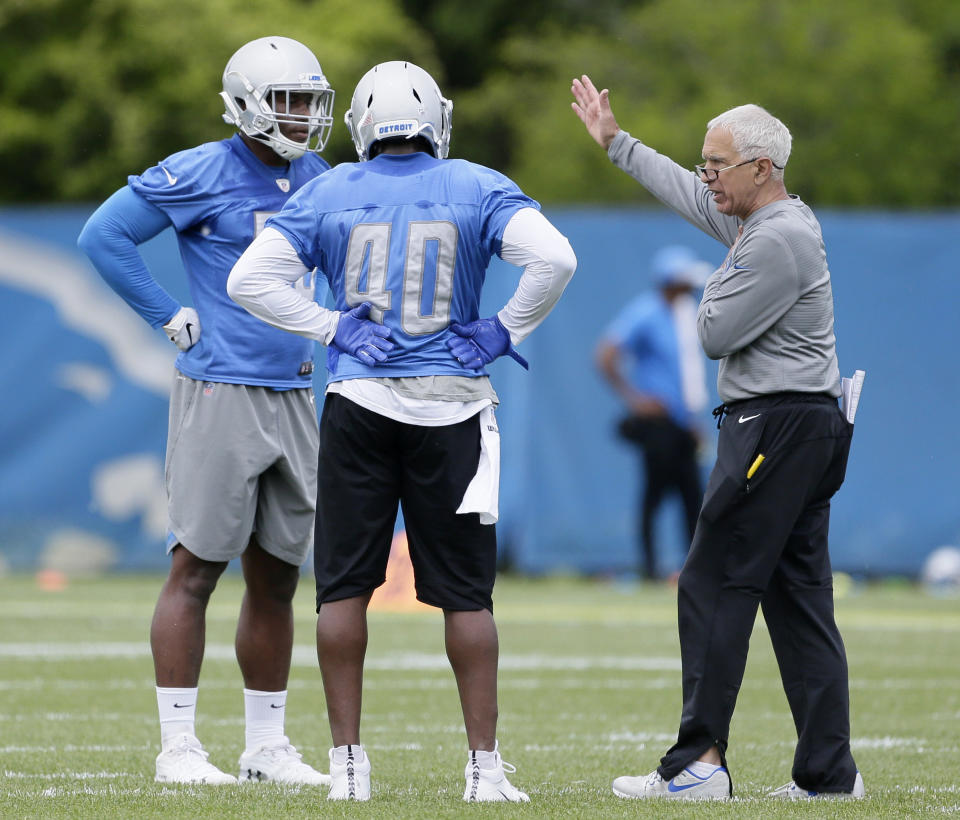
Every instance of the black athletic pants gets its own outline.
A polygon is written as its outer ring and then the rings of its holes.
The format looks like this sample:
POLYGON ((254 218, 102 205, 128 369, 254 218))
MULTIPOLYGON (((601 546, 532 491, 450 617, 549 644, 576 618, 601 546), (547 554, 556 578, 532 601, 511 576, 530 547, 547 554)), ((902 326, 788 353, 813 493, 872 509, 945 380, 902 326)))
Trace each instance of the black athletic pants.
POLYGON ((691 550, 680 575, 678 605, 682 668, 683 708, 677 742, 662 759, 659 771, 664 780, 671 778, 715 744, 725 761, 730 723, 745 667, 749 640, 759 606, 763 610, 798 735, 792 777, 801 788, 820 791, 851 791, 857 770, 850 751, 848 673, 844 646, 834 619, 831 567, 828 552, 829 504, 844 478, 852 431, 833 398, 820 395, 781 393, 729 406, 719 434, 717 461, 708 483, 691 550))

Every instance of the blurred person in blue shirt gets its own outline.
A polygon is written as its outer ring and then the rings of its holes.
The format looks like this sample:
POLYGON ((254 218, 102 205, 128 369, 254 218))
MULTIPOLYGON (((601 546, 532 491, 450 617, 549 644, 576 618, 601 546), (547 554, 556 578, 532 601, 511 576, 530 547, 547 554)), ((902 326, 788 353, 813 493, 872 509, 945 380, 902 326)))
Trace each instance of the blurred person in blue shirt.
POLYGON ((614 318, 597 346, 596 359, 599 370, 625 404, 628 412, 618 425, 618 434, 640 450, 643 462, 644 481, 638 504, 637 524, 642 576, 650 581, 660 578, 655 535, 656 514, 669 494, 677 493, 682 503, 687 534, 692 541, 703 490, 697 455, 700 437, 695 420, 707 405, 704 358, 696 338, 696 302, 693 293, 701 287, 711 267, 685 246, 673 245, 660 249, 651 260, 651 276, 657 288, 639 295, 614 318))

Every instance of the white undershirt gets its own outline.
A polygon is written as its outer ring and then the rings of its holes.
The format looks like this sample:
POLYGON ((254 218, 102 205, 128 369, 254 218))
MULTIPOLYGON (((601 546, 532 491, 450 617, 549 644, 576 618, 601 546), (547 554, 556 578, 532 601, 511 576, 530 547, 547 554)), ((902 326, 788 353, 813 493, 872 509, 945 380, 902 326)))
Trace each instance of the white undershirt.
POLYGON ((386 384, 367 378, 357 378, 328 383, 326 394, 338 394, 371 411, 397 421, 423 426, 443 426, 458 423, 477 414, 485 407, 492 405, 493 401, 487 398, 464 402, 416 398, 398 393, 386 384))

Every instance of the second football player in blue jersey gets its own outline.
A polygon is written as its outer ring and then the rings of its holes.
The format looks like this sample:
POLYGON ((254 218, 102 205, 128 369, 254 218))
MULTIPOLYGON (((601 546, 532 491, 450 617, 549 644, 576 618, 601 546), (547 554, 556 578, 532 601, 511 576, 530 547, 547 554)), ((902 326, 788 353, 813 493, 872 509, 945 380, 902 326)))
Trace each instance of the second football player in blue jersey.
POLYGON ((444 610, 446 651, 457 679, 467 736, 465 801, 527 801, 527 795, 508 782, 496 739, 498 642, 492 611, 498 506, 499 438, 493 410, 498 401, 484 366, 505 353, 521 359, 513 348, 545 319, 576 269, 571 246, 512 181, 496 171, 462 160, 448 160, 452 106, 426 72, 411 63, 391 62, 375 66, 360 80, 345 118, 362 162, 339 165, 304 187, 268 225, 232 270, 228 284, 229 295, 270 324, 328 344, 329 379, 321 422, 318 511, 315 550, 318 649, 332 734, 330 798, 369 798, 371 762, 360 742, 361 692, 366 636, 366 607, 375 588, 383 583, 398 506, 403 509, 418 599, 444 610), (479 316, 480 296, 488 264, 495 254, 523 268, 515 294, 494 317, 479 316), (292 291, 289 285, 315 266, 325 274, 338 309, 327 310, 292 291), (344 354, 336 336, 352 338, 355 353, 344 354))

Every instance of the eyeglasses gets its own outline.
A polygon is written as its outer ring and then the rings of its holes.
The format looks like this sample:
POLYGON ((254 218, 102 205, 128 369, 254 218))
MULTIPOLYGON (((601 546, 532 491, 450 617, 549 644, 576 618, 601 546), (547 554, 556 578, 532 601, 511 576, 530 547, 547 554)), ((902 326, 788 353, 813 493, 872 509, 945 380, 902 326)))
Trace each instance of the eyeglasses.
MULTIPOLYGON (((721 172, 740 167, 755 162, 765 157, 756 157, 719 169, 706 168, 704 165, 696 165, 695 169, 699 177, 706 182, 712 182, 716 180, 721 172)), ((781 171, 783 167, 777 164, 771 160, 772 165, 781 171)))

